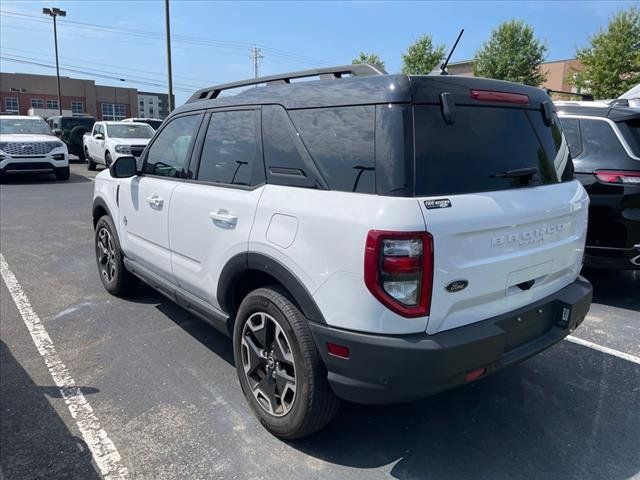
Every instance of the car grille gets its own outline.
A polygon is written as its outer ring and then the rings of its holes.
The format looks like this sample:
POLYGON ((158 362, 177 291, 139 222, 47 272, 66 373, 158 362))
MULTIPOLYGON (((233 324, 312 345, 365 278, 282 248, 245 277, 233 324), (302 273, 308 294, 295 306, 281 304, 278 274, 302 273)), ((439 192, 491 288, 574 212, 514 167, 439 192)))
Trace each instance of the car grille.
POLYGON ((131 154, 135 157, 140 157, 142 154, 144 150, 145 146, 143 145, 132 145, 131 148, 131 154))
POLYGON ((63 144, 59 142, 4 142, 0 145, 0 149, 12 156, 25 156, 46 155, 54 149, 62 146, 63 144))
POLYGON ((6 171, 36 170, 54 170, 54 166, 47 162, 31 162, 27 163, 9 163, 5 168, 6 171))

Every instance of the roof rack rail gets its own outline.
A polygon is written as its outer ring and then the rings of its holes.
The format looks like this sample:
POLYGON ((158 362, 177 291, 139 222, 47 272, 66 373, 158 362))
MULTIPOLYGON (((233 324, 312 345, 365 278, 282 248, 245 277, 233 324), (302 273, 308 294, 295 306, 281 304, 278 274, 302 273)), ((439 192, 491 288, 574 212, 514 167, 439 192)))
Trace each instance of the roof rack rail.
POLYGON ((292 79, 304 78, 318 76, 322 78, 340 78, 344 75, 359 76, 364 76, 383 75, 387 73, 384 70, 369 64, 354 64, 342 66, 319 68, 262 77, 223 84, 201 89, 197 91, 188 99, 187 103, 203 100, 216 99, 222 91, 242 87, 265 83, 270 84, 281 83, 290 84, 292 79))

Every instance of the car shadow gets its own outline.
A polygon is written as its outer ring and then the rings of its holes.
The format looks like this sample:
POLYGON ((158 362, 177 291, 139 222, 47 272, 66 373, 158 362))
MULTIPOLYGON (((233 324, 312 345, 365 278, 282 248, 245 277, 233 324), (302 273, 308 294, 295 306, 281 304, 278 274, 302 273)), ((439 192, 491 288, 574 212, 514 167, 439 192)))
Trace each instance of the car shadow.
POLYGON ((235 366, 233 351, 233 347, 231 339, 211 325, 204 321, 193 315, 171 300, 167 298, 142 281, 136 292, 136 295, 125 299, 128 301, 139 303, 155 304, 158 310, 183 330, 222 359, 232 366, 235 366))
MULTIPOLYGON (((57 386, 38 386, 25 369, 21 366, 5 343, 0 340, 0 436, 2 443, 0 450, 0 465, 4 478, 13 480, 32 479, 36 478, 97 480, 101 478, 93 466, 91 452, 83 439, 73 434, 46 397, 60 398, 61 394, 57 386)), ((99 392, 93 387, 80 387, 82 392, 86 395, 99 392)), ((65 405, 61 404, 64 411, 68 413, 65 405)))
POLYGON ((563 342, 550 350, 524 363, 473 384, 410 404, 376 407, 345 403, 331 425, 311 438, 289 443, 294 448, 329 463, 359 469, 388 467, 392 477, 402 480, 425 479, 513 479, 520 478, 629 479, 640 472, 640 416, 637 409, 640 404, 640 365, 567 342, 563 342))
POLYGON ((580 273, 590 281, 593 287, 593 302, 640 312, 640 270, 612 270, 585 269, 580 273))
POLYGON ((13 184, 18 185, 52 184, 86 183, 92 181, 85 177, 71 172, 69 180, 57 180, 54 174, 8 174, 3 177, 1 181, 2 185, 9 185, 13 184))

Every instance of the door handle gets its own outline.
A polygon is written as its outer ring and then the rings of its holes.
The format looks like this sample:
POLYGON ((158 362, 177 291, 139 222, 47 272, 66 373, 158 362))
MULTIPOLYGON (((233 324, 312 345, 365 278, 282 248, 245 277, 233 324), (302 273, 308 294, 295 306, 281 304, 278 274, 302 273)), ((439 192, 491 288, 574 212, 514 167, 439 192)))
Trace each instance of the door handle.
POLYGON ((233 228, 237 225, 238 217, 231 214, 225 209, 220 209, 216 212, 210 212, 209 217, 213 220, 215 224, 224 228, 233 228))
POLYGON ((163 205, 163 199, 156 195, 153 195, 148 197, 147 196, 146 201, 154 208, 160 209, 163 205))

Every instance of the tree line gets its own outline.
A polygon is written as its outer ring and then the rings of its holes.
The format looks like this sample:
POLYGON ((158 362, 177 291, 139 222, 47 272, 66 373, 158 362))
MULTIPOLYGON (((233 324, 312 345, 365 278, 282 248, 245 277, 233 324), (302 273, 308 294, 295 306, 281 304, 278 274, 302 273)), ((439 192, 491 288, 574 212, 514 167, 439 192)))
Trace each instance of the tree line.
MULTIPOLYGON (((571 73, 567 80, 574 86, 587 90, 597 98, 615 98, 640 82, 640 11, 636 6, 626 10, 622 10, 611 17, 607 27, 592 35, 587 46, 577 49, 576 57, 582 65, 582 69, 571 73)), ((513 19, 502 23, 494 30, 473 57, 473 74, 477 76, 510 81, 535 86, 541 85, 546 79, 546 73, 540 68, 547 55, 547 45, 536 37, 532 27, 522 20, 513 19)), ((431 35, 423 34, 402 53, 402 74, 422 75, 430 73, 445 59, 446 45, 435 44, 431 35)), ((384 70, 385 64, 378 54, 362 52, 351 63, 369 63, 384 70)))

